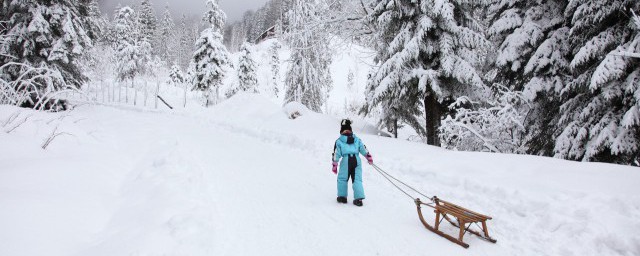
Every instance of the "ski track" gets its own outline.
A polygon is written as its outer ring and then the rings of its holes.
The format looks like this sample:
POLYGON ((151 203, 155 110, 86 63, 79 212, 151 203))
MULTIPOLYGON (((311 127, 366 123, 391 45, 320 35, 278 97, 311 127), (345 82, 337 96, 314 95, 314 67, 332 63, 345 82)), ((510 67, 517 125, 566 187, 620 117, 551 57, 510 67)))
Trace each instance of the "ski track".
MULTIPOLYGON (((328 132, 313 133, 267 124, 248 125, 244 122, 204 111, 200 113, 139 111, 113 106, 84 106, 74 112, 74 121, 59 121, 73 131, 75 136, 67 141, 91 141, 88 145, 108 153, 100 163, 69 162, 64 166, 85 165, 84 169, 100 167, 90 173, 104 176, 86 178, 110 180, 118 186, 103 185, 102 190, 113 192, 86 196, 99 198, 96 208, 87 212, 89 227, 75 232, 92 234, 87 238, 66 237, 61 244, 45 244, 24 250, 0 246, 0 255, 18 251, 26 255, 41 255, 51 246, 50 255, 426 255, 640 255, 640 239, 633 236, 640 227, 640 198, 635 194, 622 198, 618 194, 598 193, 599 187, 590 193, 580 187, 557 191, 545 191, 557 181, 536 179, 538 166, 521 166, 516 162, 533 157, 452 152, 382 137, 361 135, 379 166, 430 195, 436 194, 440 197, 492 216, 488 223, 490 234, 498 240, 497 244, 488 243, 468 234, 464 240, 472 246, 466 250, 426 230, 419 222, 413 202, 393 187, 369 166, 364 167, 364 182, 367 199, 363 208, 335 203, 335 177, 330 171, 329 157, 336 135, 328 132), (504 169, 486 170, 497 160, 521 169, 515 175, 504 169), (531 184, 520 186, 519 182, 528 181, 523 175, 531 175, 531 184), (439 161, 457 157, 464 157, 465 161, 439 161)), ((15 241, 28 238, 28 232, 19 232, 16 238, 0 231, 0 237, 15 241)), ((62 222, 49 227, 51 232, 65 228, 62 222)), ((446 232, 457 234, 455 227, 443 226, 446 232)), ((64 209, 50 219, 64 219, 64 209)), ((430 209, 424 209, 425 217, 432 223, 430 209)), ((16 191, 14 187, 0 187, 0 191, 16 191)), ((0 215, 1 222, 17 217, 0 215)), ((43 234, 32 239, 48 241, 43 234)), ((37 129, 36 134, 45 134, 48 129, 37 129)), ((16 199, 5 196, 0 203, 16 199)), ((99 181, 79 187, 98 185, 99 181)))

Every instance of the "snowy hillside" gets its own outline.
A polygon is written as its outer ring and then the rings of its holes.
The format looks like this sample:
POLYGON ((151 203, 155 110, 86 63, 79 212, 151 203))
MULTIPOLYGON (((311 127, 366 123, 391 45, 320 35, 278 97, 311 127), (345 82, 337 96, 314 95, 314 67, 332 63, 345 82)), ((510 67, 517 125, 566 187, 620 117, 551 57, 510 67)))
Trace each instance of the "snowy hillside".
MULTIPOLYGON (((637 168, 606 164, 573 162, 543 157, 450 151, 417 143, 380 137, 357 121, 354 126, 381 167, 425 192, 490 215, 489 230, 498 243, 491 244, 472 236, 464 237, 470 248, 464 249, 426 230, 419 221, 412 201, 393 187, 369 166, 364 166, 364 184, 367 197, 362 208, 335 203, 335 175, 331 173, 330 154, 338 132, 339 118, 308 112, 292 121, 279 103, 260 95, 240 94, 210 109, 143 110, 129 107, 82 105, 67 113, 45 113, 0 105, 0 206, 0 255, 379 255, 640 255, 640 239, 635 236, 640 226, 640 175, 637 168), (55 128, 60 134, 42 151, 41 146, 55 128)), ((445 231, 455 233, 454 228, 446 227, 445 231)))

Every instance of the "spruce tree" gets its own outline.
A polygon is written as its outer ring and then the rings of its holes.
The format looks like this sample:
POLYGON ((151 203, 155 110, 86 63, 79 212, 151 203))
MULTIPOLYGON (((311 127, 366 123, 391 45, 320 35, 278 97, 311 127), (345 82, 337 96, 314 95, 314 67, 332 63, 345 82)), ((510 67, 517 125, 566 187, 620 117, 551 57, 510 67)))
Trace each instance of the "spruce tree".
POLYGON ((171 67, 169 76, 171 82, 174 86, 182 84, 184 82, 185 82, 184 74, 183 73, 178 65, 175 64, 171 67))
POLYGON ((239 58, 238 69, 238 73, 239 89, 242 91, 258 93, 257 87, 258 83, 257 78, 257 68, 253 55, 251 51, 251 47, 248 43, 244 43, 240 50, 241 54, 239 58))
POLYGON ((116 37, 114 48, 115 50, 115 58, 117 62, 116 69, 117 77, 119 81, 131 80, 132 85, 135 78, 139 75, 148 73, 151 67, 149 64, 152 59, 152 46, 146 37, 138 37, 142 34, 139 31, 140 27, 137 22, 139 19, 132 8, 125 6, 119 10, 114 18, 116 37))
POLYGON ((279 93, 280 70, 280 63, 279 50, 281 49, 281 45, 278 41, 274 41, 272 45, 271 45, 269 49, 270 61, 271 71, 272 79, 271 77, 272 90, 275 96, 277 97, 279 93))
POLYGON ((210 26, 203 31, 196 43, 196 49, 193 55, 192 61, 193 65, 193 77, 194 89, 202 91, 206 99, 205 105, 208 106, 211 102, 212 96, 216 101, 219 97, 219 88, 225 75, 224 66, 229 64, 229 55, 226 48, 223 43, 223 38, 221 33, 226 19, 226 15, 218 6, 217 0, 207 0, 207 10, 203 18, 210 26), (215 90, 215 95, 211 95, 213 90, 215 90))
MULTIPOLYGON (((0 57, 0 63, 17 63, 17 65, 10 65, 4 69, 2 79, 9 81, 27 78, 22 75, 33 67, 59 72, 62 76, 63 81, 51 84, 42 80, 32 86, 19 88, 20 91, 29 90, 35 95, 43 96, 48 93, 62 89, 67 85, 79 88, 87 79, 82 70, 79 59, 93 46, 92 37, 97 34, 92 31, 96 28, 95 17, 81 15, 89 15, 90 1, 67 1, 57 0, 53 1, 37 0, 30 1, 2 1, 0 13, 0 20, 5 21, 6 30, 5 34, 10 36, 11 40, 5 40, 3 47, 3 53, 0 57)), ((27 77, 40 74, 33 73, 27 77)))
POLYGON ((489 23, 488 36, 497 45, 497 50, 490 79, 498 86, 504 86, 516 91, 522 91, 525 98, 532 106, 522 105, 528 113, 527 117, 524 121, 527 135, 524 139, 528 149, 528 153, 546 155, 552 155, 554 140, 558 115, 548 113, 558 113, 561 100, 558 94, 562 88, 570 79, 568 68, 570 50, 568 44, 568 29, 564 23, 563 12, 567 4, 567 0, 534 1, 522 0, 494 1, 489 8, 489 23))
POLYGON ((158 50, 160 56, 165 62, 170 63, 175 61, 176 53, 176 48, 180 46, 175 43, 175 25, 171 16, 169 6, 167 3, 160 25, 159 31, 158 50))
POLYGON ((157 25, 157 19, 155 15, 155 11, 154 11, 152 6, 150 0, 142 0, 140 4, 140 10, 138 13, 138 20, 140 37, 145 38, 148 42, 152 42, 155 36, 157 25))
POLYGON ((176 34, 178 38, 178 44, 177 55, 178 62, 180 66, 183 70, 187 69, 192 56, 193 42, 191 38, 187 24, 186 15, 183 14, 180 21, 180 25, 176 34))
POLYGON ((443 0, 431 1, 393 0, 377 0, 373 6, 373 10, 367 17, 368 24, 375 29, 374 38, 378 67, 374 69, 368 82, 367 91, 368 105, 364 110, 369 113, 379 106, 383 109, 381 124, 388 127, 400 121, 409 125, 426 138, 428 145, 439 145, 437 133, 442 116, 447 113, 448 101, 459 96, 474 95, 473 88, 483 88, 483 82, 477 70, 484 61, 479 51, 485 49, 489 44, 481 33, 482 28, 474 17, 473 9, 484 6, 484 1, 455 1, 443 0), (420 125, 421 114, 426 118, 426 125, 420 125))
POLYGON ((114 28, 116 37, 114 46, 117 63, 116 73, 117 73, 118 80, 122 81, 135 78, 140 68, 140 66, 137 45, 138 41, 135 35, 136 24, 135 19, 135 12, 131 7, 126 6, 117 10, 114 20, 114 28))
POLYGON ((604 1, 588 0, 586 1, 570 1, 565 11, 565 16, 570 22, 570 30, 565 31, 571 39, 569 52, 574 53, 569 64, 568 64, 575 78, 561 89, 563 101, 557 126, 561 130, 555 141, 554 156, 561 158, 588 161, 602 161, 631 164, 638 161, 640 151, 640 60, 619 53, 626 52, 640 52, 640 36, 629 10, 640 10, 640 2, 635 1, 613 0, 604 1))

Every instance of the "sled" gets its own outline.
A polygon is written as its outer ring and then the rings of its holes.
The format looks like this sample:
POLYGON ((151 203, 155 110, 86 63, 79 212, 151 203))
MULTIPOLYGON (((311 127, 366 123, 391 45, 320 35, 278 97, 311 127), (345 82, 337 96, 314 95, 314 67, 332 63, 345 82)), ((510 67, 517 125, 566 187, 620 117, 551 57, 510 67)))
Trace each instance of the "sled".
POLYGON ((489 236, 486 221, 492 219, 491 217, 469 210, 454 204, 440 199, 434 196, 432 203, 424 203, 419 198, 415 198, 415 202, 420 220, 427 229, 465 248, 469 248, 469 245, 463 242, 464 235, 468 232, 475 235, 484 240, 494 243, 498 242, 489 236), (459 229, 458 239, 439 230, 440 225, 444 219, 459 229), (435 220, 435 225, 431 226, 424 218, 421 208, 422 204, 434 209, 436 215, 435 220), (480 229, 480 231, 472 230, 470 226, 475 225, 480 229), (477 224, 480 223, 481 227, 477 224), (455 221, 451 218, 455 218, 455 221))

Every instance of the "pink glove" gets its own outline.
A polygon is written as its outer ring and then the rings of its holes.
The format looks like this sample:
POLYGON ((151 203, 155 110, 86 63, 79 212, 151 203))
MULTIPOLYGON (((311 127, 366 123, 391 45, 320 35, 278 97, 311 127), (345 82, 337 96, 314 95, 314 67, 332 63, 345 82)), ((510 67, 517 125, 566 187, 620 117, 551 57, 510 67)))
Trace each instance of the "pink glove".
POLYGON ((338 164, 338 162, 332 162, 332 172, 335 174, 337 174, 338 164))
POLYGON ((369 153, 365 156, 367 160, 370 165, 373 164, 373 159, 372 157, 369 153))

